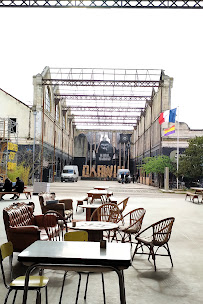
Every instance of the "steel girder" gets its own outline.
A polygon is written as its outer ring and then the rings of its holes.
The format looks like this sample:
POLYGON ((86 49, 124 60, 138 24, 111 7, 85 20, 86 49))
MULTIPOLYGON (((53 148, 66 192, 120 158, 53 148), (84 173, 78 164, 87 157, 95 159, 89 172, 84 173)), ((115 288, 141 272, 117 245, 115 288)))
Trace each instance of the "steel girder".
POLYGON ((148 101, 152 98, 148 96, 134 96, 128 95, 130 96, 124 95, 126 96, 118 95, 114 95, 110 96, 106 95, 92 95, 70 94, 62 94, 58 95, 55 95, 55 99, 60 100, 58 101, 66 99, 69 100, 96 100, 94 101, 100 100, 104 100, 109 101, 107 100, 114 101, 148 101))
POLYGON ((94 122, 90 120, 91 121, 85 121, 85 124, 84 121, 75 121, 76 126, 77 125, 81 124, 82 125, 91 125, 98 126, 96 125, 108 126, 112 125, 123 126, 121 125, 131 126, 131 127, 137 124, 135 123, 136 124, 132 124, 132 122, 111 122, 99 121, 99 120, 95 122, 94 122))
POLYGON ((77 87, 90 86, 94 87, 95 86, 108 87, 106 86, 115 87, 159 87, 162 85, 162 81, 158 80, 114 80, 116 81, 110 80, 82 80, 76 79, 78 80, 72 79, 43 79, 42 81, 42 85, 50 85, 69 86, 73 86, 77 87))
POLYGON ((71 1, 73 0, 0 0, 0 7, 28 7, 32 8, 36 7, 55 8, 68 8, 75 7, 86 8, 84 7, 93 8, 153 8, 167 8, 176 9, 180 8, 185 9, 199 9, 203 8, 203 0, 173 0, 169 1, 165 0, 122 0, 79 0, 71 1))
POLYGON ((111 107, 107 107, 89 106, 81 106, 69 105, 71 106, 63 107, 63 110, 67 111, 67 110, 71 109, 72 111, 76 111, 85 112, 83 111, 106 112, 140 112, 145 109, 142 107, 127 107, 129 108, 121 107, 117 107, 115 106, 111 107))
MULTIPOLYGON (((140 117, 138 115, 134 116, 130 116, 122 115, 124 116, 106 115, 96 115, 82 114, 80 115, 74 114, 75 121, 77 122, 77 120, 76 119, 79 118, 85 119, 89 118, 94 119, 98 119, 115 120, 135 120, 140 117)), ((72 116, 68 116, 68 118, 72 118, 72 116)))

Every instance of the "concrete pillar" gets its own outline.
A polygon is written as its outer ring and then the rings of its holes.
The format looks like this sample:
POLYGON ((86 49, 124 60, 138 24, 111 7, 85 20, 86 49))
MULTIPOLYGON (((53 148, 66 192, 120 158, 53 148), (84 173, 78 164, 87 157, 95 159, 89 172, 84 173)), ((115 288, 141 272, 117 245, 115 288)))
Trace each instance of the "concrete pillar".
POLYGON ((169 189, 169 167, 165 167, 164 180, 164 188, 167 192, 169 189))

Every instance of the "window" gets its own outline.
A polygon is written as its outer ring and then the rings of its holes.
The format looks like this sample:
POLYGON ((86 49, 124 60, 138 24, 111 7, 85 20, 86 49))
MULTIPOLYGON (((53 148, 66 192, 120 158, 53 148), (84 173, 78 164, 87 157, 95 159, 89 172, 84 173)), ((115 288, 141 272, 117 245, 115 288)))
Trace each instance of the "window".
POLYGON ((9 121, 9 129, 10 133, 16 133, 16 124, 17 126, 16 122, 16 118, 10 118, 9 121))
POLYGON ((66 127, 65 115, 63 115, 63 122, 62 120, 63 129, 67 128, 66 127))
POLYGON ((56 120, 59 121, 59 105, 60 104, 56 105, 56 120))
POLYGON ((49 87, 46 87, 45 96, 45 109, 50 112, 51 108, 51 100, 50 102, 51 98, 50 89, 49 87))

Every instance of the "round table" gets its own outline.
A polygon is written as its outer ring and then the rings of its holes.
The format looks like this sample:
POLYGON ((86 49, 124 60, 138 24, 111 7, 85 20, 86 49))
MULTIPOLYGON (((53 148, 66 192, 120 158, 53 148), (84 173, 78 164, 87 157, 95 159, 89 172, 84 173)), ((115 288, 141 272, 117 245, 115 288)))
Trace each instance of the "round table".
POLYGON ((72 223, 67 224, 67 227, 71 229, 78 230, 83 230, 88 232, 88 240, 91 241, 99 241, 103 239, 103 231, 108 231, 113 230, 118 228, 118 224, 116 223, 111 222, 95 221, 79 221, 77 222, 75 227, 72 226, 72 223))

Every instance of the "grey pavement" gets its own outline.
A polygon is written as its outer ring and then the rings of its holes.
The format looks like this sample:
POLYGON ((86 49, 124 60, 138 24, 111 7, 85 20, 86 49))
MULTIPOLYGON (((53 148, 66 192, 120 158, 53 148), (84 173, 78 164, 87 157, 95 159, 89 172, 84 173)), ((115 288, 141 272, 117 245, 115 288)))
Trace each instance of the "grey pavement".
MULTIPOLYGON (((76 214, 75 208, 77 199, 80 199, 86 196, 87 191, 98 185, 108 185, 113 192, 113 194, 119 201, 128 196, 130 197, 126 212, 139 207, 146 208, 146 213, 143 224, 143 229, 154 222, 167 217, 174 216, 175 220, 169 245, 173 260, 174 266, 172 269, 169 257, 157 257, 157 271, 155 272, 152 263, 148 261, 147 256, 143 255, 136 255, 131 267, 124 271, 126 292, 126 304, 160 303, 173 304, 198 304, 203 303, 203 232, 203 204, 195 204, 185 200, 185 194, 166 193, 162 193, 159 189, 135 183, 121 185, 115 181, 80 181, 76 183, 55 183, 51 184, 51 192, 56 192, 56 198, 72 198, 74 201, 74 219, 85 219, 85 213, 80 208, 76 214)), ((82 282, 78 304, 83 303, 98 304, 103 303, 101 275, 97 274, 91 274, 89 282, 88 292, 86 301, 83 300, 86 275, 82 275, 82 282)), ((61 271, 45 270, 46 275, 50 277, 48 288, 49 303, 53 304, 58 303, 63 274, 61 271)), ((119 303, 118 279, 115 273, 107 273, 104 275, 105 281, 106 299, 106 303, 119 303)), ((75 303, 75 299, 78 280, 78 275, 73 272, 69 272, 67 277, 62 304, 66 303, 70 304, 75 303)), ((18 201, 33 201, 36 206, 35 213, 40 215, 41 211, 37 196, 33 196, 32 199, 27 200, 22 196, 18 201)), ((25 267, 17 262, 17 253, 14 256, 14 267, 16 275, 25 271, 25 267)), ((6 242, 6 237, 4 229, 3 218, 0 223, 0 243, 6 242)), ((0 303, 2 303, 6 293, 1 276, 0 279, 0 303)), ((5 200, 0 202, 0 211, 2 215, 3 208, 11 204, 12 200, 5 196, 5 200)), ((35 293, 30 291, 28 297, 28 304, 35 303, 35 293)), ((22 291, 17 296, 16 304, 22 303, 22 291)), ((44 291, 42 291, 42 303, 45 303, 44 298, 44 291)), ((8 303, 12 303, 11 297, 8 303)))

